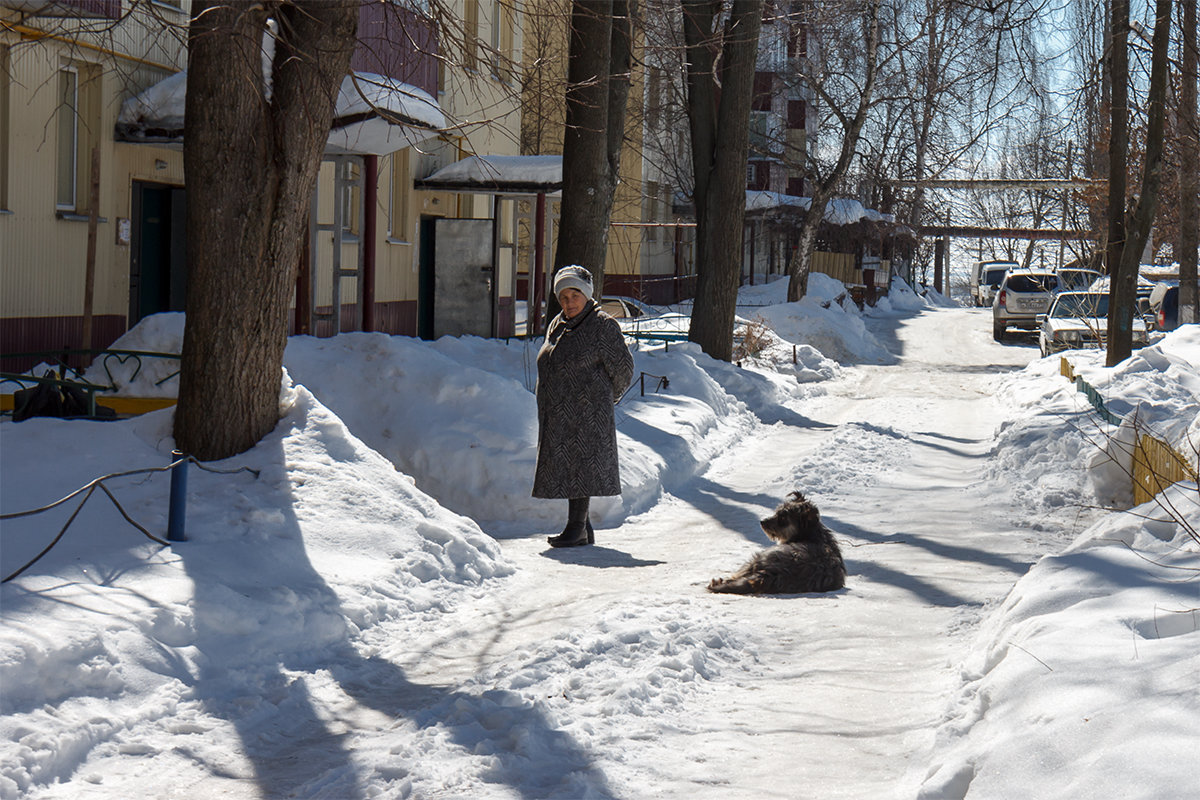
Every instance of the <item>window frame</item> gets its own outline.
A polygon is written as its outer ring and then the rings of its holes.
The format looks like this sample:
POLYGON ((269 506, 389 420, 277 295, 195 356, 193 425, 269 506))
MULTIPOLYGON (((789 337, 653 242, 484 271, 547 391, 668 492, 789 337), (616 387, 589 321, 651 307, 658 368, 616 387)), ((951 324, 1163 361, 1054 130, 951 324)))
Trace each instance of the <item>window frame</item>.
POLYGON ((80 70, 75 64, 62 64, 58 71, 56 121, 56 145, 55 210, 65 212, 76 212, 79 206, 80 137, 79 132, 80 70), (69 148, 64 147, 63 135, 68 110, 70 114, 70 126, 69 148), (67 92, 63 82, 67 75, 71 76, 73 89, 70 105, 68 105, 66 96, 67 92), (63 193, 69 182, 70 202, 65 201, 63 193), (69 153, 70 165, 66 167, 64 162, 69 153))

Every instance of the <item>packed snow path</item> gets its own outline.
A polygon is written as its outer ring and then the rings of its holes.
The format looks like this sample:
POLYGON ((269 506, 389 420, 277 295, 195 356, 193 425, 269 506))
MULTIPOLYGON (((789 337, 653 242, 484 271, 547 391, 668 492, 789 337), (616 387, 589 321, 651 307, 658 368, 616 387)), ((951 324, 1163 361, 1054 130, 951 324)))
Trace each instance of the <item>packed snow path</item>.
MULTIPOLYGON (((380 654, 399 665, 414 683, 459 687, 471 682, 501 689, 539 687, 571 744, 556 743, 545 756, 562 762, 537 767, 559 777, 576 771, 580 795, 635 797, 875 798, 915 796, 934 731, 957 684, 956 664, 984 606, 999 599, 1048 544, 1022 525, 1021 501, 984 478, 999 416, 991 389, 999 374, 1022 367, 1037 355, 1029 345, 994 344, 983 313, 952 309, 868 321, 901 360, 896 365, 851 367, 821 395, 797 403, 793 420, 759 428, 683 489, 616 529, 598 529, 596 546, 555 552, 540 535, 502 539, 505 551, 519 568, 502 591, 463 606, 424 641, 397 642, 380 654), (703 590, 710 578, 730 572, 767 541, 756 522, 796 488, 818 503, 826 523, 840 536, 850 575, 847 589, 834 595, 751 598, 710 595, 703 590), (632 727, 624 714, 606 730, 605 696, 645 691, 645 717, 632 727), (697 629, 696 649, 664 647, 658 670, 634 649, 686 638, 687 627, 697 629), (664 671, 697 671, 702 688, 676 692, 664 671)), ((527 796, 528 778, 501 770, 494 777, 511 784, 512 796, 527 796)), ((549 794, 570 797, 558 782, 549 794)))

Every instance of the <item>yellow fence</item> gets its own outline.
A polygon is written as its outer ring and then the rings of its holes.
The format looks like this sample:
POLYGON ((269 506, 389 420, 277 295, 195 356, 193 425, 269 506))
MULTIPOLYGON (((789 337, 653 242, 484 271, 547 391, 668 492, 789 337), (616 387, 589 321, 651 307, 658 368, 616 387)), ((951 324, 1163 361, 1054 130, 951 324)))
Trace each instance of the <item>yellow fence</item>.
POLYGON ((835 253, 820 251, 815 251, 812 255, 811 271, 826 274, 848 285, 861 284, 861 273, 855 266, 855 259, 853 254, 835 253))
POLYGON ((1144 434, 1139 436, 1133 455, 1133 488, 1135 505, 1152 500, 1156 495, 1175 483, 1182 481, 1198 481, 1197 472, 1192 468, 1187 459, 1166 443, 1154 437, 1144 434))
MULTIPOLYGON (((1188 459, 1167 443, 1151 435, 1137 432, 1137 441, 1133 454, 1132 474, 1134 502, 1139 505, 1152 499, 1158 494, 1175 483, 1188 480, 1200 482, 1200 478, 1188 459)), ((1078 374, 1065 357, 1060 357, 1060 374, 1076 384, 1078 390, 1086 395, 1101 416, 1113 424, 1120 424, 1120 419, 1108 411, 1098 392, 1078 374)))

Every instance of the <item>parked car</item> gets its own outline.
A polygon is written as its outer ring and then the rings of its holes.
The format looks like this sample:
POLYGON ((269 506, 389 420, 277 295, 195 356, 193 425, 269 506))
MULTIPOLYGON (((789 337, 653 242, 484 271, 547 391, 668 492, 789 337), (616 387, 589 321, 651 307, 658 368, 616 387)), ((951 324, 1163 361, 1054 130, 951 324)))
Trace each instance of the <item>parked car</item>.
POLYGON ((1153 287, 1148 299, 1148 312, 1152 320, 1153 329, 1163 331, 1175 330, 1178 324, 1179 286, 1173 282, 1160 282, 1153 287))
MULTIPOLYGON (((1148 327, 1153 328, 1149 318, 1153 316, 1150 307, 1150 296, 1156 284, 1143 276, 1139 275, 1135 289, 1136 302, 1135 313, 1140 316, 1147 318, 1148 327)), ((1102 276, 1091 284, 1087 291, 1110 293, 1110 280, 1108 276, 1102 276)))
POLYGON ((991 306, 994 295, 1006 272, 1010 269, 1015 269, 1020 266, 1015 262, 1007 261, 977 261, 972 264, 969 282, 969 289, 976 306, 981 307, 991 306))
POLYGON ((1003 341, 1008 328, 1012 327, 1033 331, 1040 325, 1039 316, 1046 314, 1058 285, 1058 277, 1050 270, 1016 269, 1007 272, 998 288, 992 305, 993 317, 993 336, 996 341, 1003 341))
MULTIPOLYGON (((1068 349, 1094 349, 1104 347, 1106 343, 1109 297, 1107 293, 1090 291, 1060 293, 1054 299, 1046 315, 1042 317, 1039 332, 1039 347, 1043 357, 1068 349)), ((1145 346, 1148 342, 1147 328, 1143 320, 1135 315, 1133 319, 1132 344, 1134 348, 1145 346)))
POLYGON ((632 319, 644 316, 655 316, 661 312, 642 302, 633 298, 622 296, 605 296, 601 298, 600 309, 614 318, 619 320, 626 319, 632 319))
POLYGON ((1057 291, 1086 291, 1094 282, 1102 277, 1098 271, 1084 268, 1065 266, 1056 270, 1058 281, 1057 291))

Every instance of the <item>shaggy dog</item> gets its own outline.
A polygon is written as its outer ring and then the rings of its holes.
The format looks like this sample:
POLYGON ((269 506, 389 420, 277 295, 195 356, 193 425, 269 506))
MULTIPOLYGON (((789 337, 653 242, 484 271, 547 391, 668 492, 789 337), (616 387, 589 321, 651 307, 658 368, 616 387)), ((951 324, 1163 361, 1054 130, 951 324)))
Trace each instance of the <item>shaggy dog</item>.
POLYGON ((784 503, 778 507, 772 516, 761 521, 761 526, 767 537, 778 544, 754 555, 752 559, 729 578, 714 578, 707 587, 709 592, 743 594, 780 594, 825 592, 844 588, 846 571, 840 549, 831 532, 821 521, 818 509, 799 492, 792 492, 784 503))

